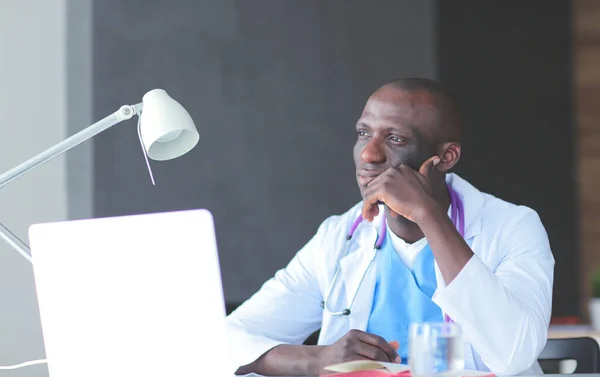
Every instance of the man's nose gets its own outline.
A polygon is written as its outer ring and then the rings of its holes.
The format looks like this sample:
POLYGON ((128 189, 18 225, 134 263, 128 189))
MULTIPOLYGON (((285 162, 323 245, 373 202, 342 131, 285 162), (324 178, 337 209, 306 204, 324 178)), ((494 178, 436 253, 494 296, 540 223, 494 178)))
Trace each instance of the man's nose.
POLYGON ((365 163, 378 163, 376 164, 384 163, 386 160, 384 148, 380 141, 375 138, 373 138, 366 144, 361 154, 361 160, 365 163))

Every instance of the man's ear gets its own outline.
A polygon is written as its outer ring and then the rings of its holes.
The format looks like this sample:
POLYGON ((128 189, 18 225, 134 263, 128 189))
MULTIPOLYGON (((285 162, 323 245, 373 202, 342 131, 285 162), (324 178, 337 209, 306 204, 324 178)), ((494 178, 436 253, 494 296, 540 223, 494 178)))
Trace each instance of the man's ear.
POLYGON ((461 147, 458 143, 454 142, 447 142, 442 145, 438 151, 438 155, 440 158, 440 160, 436 167, 438 171, 445 173, 453 169, 458 162, 460 158, 461 154, 461 147))

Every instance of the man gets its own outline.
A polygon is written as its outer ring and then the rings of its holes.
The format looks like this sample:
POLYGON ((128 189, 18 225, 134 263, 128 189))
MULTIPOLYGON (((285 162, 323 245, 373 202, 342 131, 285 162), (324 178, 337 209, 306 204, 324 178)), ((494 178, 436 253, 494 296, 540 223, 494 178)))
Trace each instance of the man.
POLYGON ((407 327, 412 322, 452 320, 461 327, 465 344, 464 350, 465 368, 492 372, 498 375, 537 374, 541 372, 536 360, 545 344, 550 317, 554 261, 545 230, 537 214, 529 208, 508 203, 478 190, 451 171, 461 156, 461 119, 457 105, 438 83, 425 79, 398 79, 386 84, 370 96, 356 125, 357 141, 354 150, 357 179, 363 201, 341 216, 332 216, 322 223, 315 236, 297 254, 285 269, 280 270, 252 297, 227 318, 231 356, 238 374, 255 373, 266 375, 319 375, 326 366, 352 360, 368 359, 398 363, 407 357, 407 327), (319 346, 304 346, 303 341, 320 327, 319 346))

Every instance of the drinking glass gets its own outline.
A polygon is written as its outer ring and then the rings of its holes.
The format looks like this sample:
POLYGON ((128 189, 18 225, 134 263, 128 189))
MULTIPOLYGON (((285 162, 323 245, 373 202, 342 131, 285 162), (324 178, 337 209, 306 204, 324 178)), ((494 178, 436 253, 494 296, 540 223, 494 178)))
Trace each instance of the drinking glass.
POLYGON ((456 323, 448 322, 440 323, 412 323, 409 329, 409 365, 411 369, 413 377, 427 377, 442 376, 455 377, 459 376, 464 367, 464 358, 461 328, 456 323))

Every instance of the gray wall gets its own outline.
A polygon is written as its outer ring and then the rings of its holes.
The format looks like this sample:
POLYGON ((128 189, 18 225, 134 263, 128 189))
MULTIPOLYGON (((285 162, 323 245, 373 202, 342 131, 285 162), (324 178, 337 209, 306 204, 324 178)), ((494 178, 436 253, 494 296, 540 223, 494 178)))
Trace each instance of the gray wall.
POLYGON ((483 190, 510 201, 536 208, 547 228, 557 263, 554 305, 554 315, 578 315, 578 297, 574 143, 572 122, 571 25, 570 1, 533 0, 528 2, 490 0, 420 1, 296 1, 179 1, 176 8, 166 1, 132 1, 104 0, 95 2, 94 27, 94 115, 99 119, 125 103, 137 102, 147 90, 162 86, 189 109, 201 132, 200 144, 192 153, 172 162, 154 164, 158 185, 153 188, 147 175, 133 120, 96 138, 94 215, 104 216, 190 208, 208 208, 215 214, 226 298, 230 303, 245 299, 279 268, 283 267, 329 214, 341 213, 360 199, 354 179, 351 151, 355 137, 353 126, 370 91, 391 78, 402 76, 437 77, 458 96, 465 114, 464 155, 456 171, 483 190))
POLYGON ((153 164, 157 185, 153 187, 147 174, 133 120, 95 138, 94 180, 95 184, 95 216, 106 216, 192 208, 209 208, 215 217, 226 299, 233 302, 245 299, 279 268, 283 267, 329 215, 343 212, 360 199, 355 180, 351 154, 355 136, 354 125, 370 92, 386 81, 398 76, 433 77, 435 69, 435 39, 433 1, 379 1, 366 7, 363 1, 192 1, 178 1, 177 6, 165 1, 135 1, 103 0, 94 2, 94 117, 99 119, 126 103, 136 103, 147 90, 162 87, 187 108, 196 122, 201 136, 199 144, 192 153, 173 161, 153 164))

